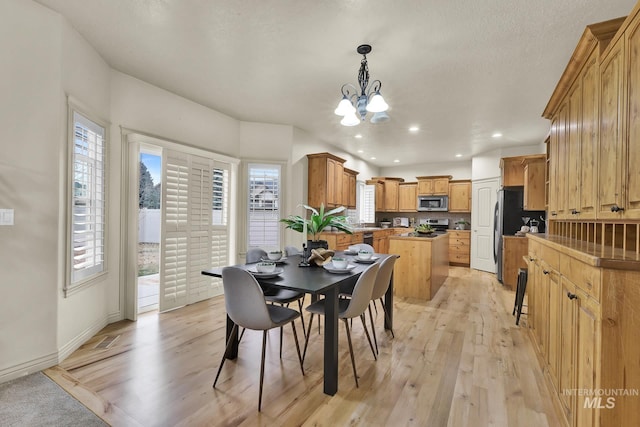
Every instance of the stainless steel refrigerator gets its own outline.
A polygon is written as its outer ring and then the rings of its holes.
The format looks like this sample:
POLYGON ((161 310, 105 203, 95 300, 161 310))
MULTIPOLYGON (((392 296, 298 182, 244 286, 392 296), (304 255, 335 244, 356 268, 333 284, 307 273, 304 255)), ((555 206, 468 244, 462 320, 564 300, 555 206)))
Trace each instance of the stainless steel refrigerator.
MULTIPOLYGON (((526 217, 538 220, 545 215, 545 211, 527 211, 523 210, 523 199, 524 193, 522 187, 508 187, 498 190, 497 202, 494 211, 494 260, 497 264, 497 278, 503 284, 503 235, 513 236, 525 224, 521 218, 526 217)), ((540 222, 539 227, 539 232, 544 234, 544 222, 540 222)))

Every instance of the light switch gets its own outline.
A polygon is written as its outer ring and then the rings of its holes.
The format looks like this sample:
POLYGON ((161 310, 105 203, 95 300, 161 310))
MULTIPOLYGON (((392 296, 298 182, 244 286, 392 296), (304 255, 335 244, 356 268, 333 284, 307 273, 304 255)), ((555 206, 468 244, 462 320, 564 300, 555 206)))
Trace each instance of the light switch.
POLYGON ((9 226, 10 226, 14 225, 14 209, 0 209, 0 226, 4 225, 9 226))

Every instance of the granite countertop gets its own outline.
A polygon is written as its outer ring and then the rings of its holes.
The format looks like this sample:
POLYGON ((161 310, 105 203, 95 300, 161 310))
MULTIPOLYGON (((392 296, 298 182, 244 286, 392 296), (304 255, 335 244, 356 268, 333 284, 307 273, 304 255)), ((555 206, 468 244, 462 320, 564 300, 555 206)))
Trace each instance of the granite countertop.
POLYGON ((532 234, 528 233, 527 237, 533 240, 541 240, 543 244, 547 244, 553 248, 559 251, 569 255, 589 265, 597 267, 624 270, 640 270, 640 254, 635 252, 612 247, 555 235, 537 234, 532 234))

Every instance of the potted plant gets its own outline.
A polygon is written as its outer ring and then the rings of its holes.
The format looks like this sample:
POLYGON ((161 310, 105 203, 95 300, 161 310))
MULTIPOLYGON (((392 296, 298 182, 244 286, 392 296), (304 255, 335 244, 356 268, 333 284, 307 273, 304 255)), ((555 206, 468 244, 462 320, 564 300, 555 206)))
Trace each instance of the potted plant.
POLYGON ((311 212, 308 219, 297 215, 292 215, 279 221, 286 224, 286 228, 303 233, 312 235, 312 240, 307 239, 307 247, 310 249, 321 248, 328 249, 328 244, 326 240, 318 240, 319 234, 328 227, 333 227, 348 234, 352 234, 352 230, 347 221, 347 217, 342 215, 335 215, 347 209, 343 206, 325 212, 324 204, 322 204, 318 210, 307 205, 301 205, 307 210, 311 212))
POLYGON ((467 225, 470 225, 470 223, 464 219, 462 218, 459 219, 459 220, 454 223, 457 225, 458 230, 465 230, 467 225))

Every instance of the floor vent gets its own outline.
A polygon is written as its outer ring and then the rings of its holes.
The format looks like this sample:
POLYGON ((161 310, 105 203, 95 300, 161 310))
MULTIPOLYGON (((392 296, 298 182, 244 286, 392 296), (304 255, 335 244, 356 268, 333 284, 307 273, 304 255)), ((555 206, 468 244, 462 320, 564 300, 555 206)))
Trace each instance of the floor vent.
POLYGON ((121 336, 119 335, 115 335, 117 336, 107 336, 100 341, 94 348, 95 349, 105 349, 110 348, 113 343, 121 336))

